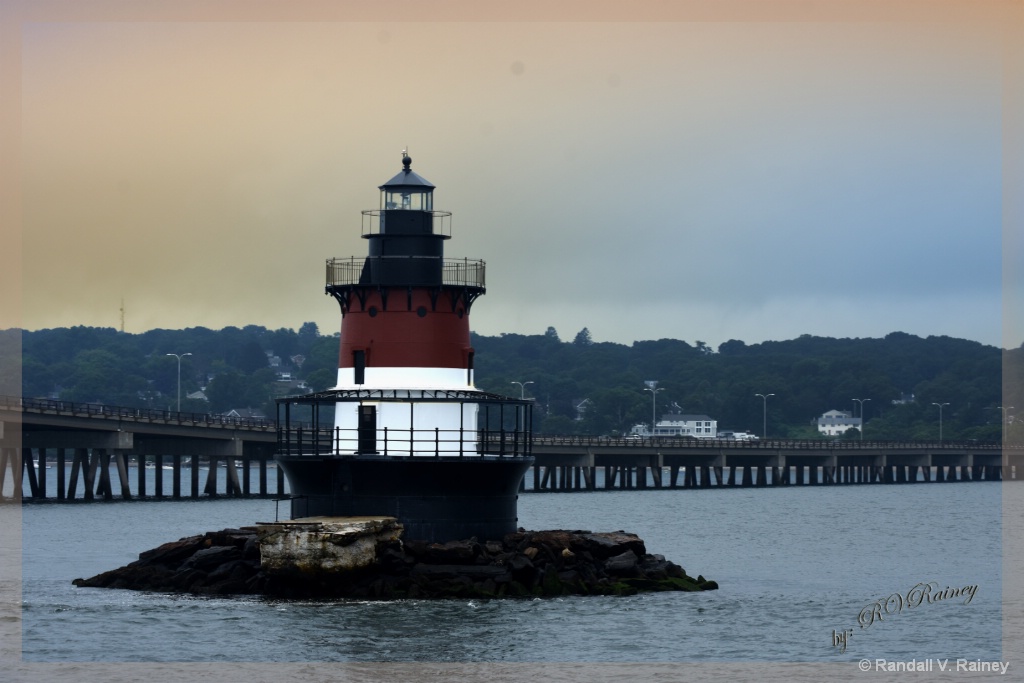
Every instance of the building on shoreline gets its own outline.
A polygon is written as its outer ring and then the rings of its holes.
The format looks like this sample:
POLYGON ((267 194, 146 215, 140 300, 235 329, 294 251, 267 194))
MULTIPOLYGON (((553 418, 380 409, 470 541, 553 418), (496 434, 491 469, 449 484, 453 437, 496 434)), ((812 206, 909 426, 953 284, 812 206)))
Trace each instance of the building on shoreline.
POLYGON ((717 438, 717 421, 711 417, 703 414, 680 414, 672 413, 663 415, 661 419, 656 423, 652 432, 646 424, 635 425, 629 434, 645 438, 652 437, 689 437, 705 439, 712 439, 717 438))
POLYGON ((828 436, 840 436, 848 430, 852 428, 862 429, 862 418, 854 417, 849 412, 836 410, 830 410, 817 419, 817 428, 819 433, 828 436))

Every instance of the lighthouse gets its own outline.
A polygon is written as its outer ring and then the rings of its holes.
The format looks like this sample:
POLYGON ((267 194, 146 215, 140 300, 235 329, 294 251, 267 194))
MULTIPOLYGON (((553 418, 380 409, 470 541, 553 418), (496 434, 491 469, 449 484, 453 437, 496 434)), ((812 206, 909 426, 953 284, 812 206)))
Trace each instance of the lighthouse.
POLYGON ((444 257, 444 245, 451 237, 451 212, 434 210, 432 184, 411 169, 412 159, 403 150, 402 169, 380 187, 379 208, 362 212, 362 236, 367 242, 367 256, 327 259, 325 292, 337 300, 342 315, 336 387, 320 392, 278 400, 278 462, 291 487, 291 517, 332 516, 391 516, 403 523, 406 538, 441 542, 466 538, 497 539, 516 529, 518 488, 533 459, 531 455, 532 402, 476 390, 469 322, 470 307, 485 291, 485 264, 482 260, 444 257))

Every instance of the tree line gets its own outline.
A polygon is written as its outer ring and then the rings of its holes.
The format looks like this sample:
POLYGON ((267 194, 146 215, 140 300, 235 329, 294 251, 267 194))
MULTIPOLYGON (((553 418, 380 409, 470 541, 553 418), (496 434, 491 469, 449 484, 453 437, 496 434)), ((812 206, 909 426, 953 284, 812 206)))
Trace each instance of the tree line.
MULTIPOLYGON (((719 427, 783 438, 818 438, 816 418, 832 408, 865 418, 863 439, 938 439, 940 415, 943 438, 994 441, 1004 436, 1024 442, 1024 419, 1016 420, 1017 406, 1024 415, 1024 347, 1009 350, 944 336, 920 337, 896 331, 882 338, 829 338, 804 335, 792 340, 749 344, 733 339, 714 348, 704 343, 669 339, 638 341, 630 345, 594 341, 586 327, 566 342, 552 326, 543 334, 474 335, 476 387, 486 391, 535 399, 535 431, 546 434, 618 435, 665 413, 702 414, 717 420, 719 427), (646 390, 650 381, 657 381, 657 393, 646 390)), ((321 335, 315 323, 304 323, 298 331, 257 326, 148 331, 137 335, 108 328, 76 327, 33 331, 5 330, 0 335, 21 335, 22 392, 24 396, 173 410, 177 407, 178 359, 180 355, 182 411, 218 413, 251 407, 274 417, 276 397, 325 389, 335 384, 339 335, 321 335), (206 398, 186 398, 201 390, 206 398)), ((0 339, 0 349, 16 348, 0 339)), ((861 438, 859 432, 850 431, 846 438, 861 438)))

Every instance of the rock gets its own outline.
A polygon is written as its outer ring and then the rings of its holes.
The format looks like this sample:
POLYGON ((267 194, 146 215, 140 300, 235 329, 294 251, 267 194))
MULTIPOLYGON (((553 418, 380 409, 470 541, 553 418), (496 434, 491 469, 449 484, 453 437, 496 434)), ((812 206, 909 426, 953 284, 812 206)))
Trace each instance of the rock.
POLYGON ((413 567, 410 573, 411 577, 424 576, 438 578, 457 577, 461 576, 479 580, 498 577, 506 573, 506 569, 500 566, 476 565, 448 565, 418 564, 413 567))
POLYGON ((647 554, 644 542, 636 535, 619 531, 606 533, 582 533, 577 542, 581 545, 583 550, 590 552, 596 559, 602 559, 620 555, 627 550, 631 550, 636 556, 641 557, 647 554))
POLYGON ((433 543, 428 545, 421 556, 422 561, 431 564, 472 564, 477 556, 482 553, 482 548, 476 541, 472 540, 453 541, 442 544, 433 543))
POLYGON ((633 550, 628 550, 618 555, 609 558, 605 561, 604 566, 607 572, 615 576, 636 576, 640 574, 638 565, 639 559, 633 550))
POLYGON ((146 565, 179 565, 199 550, 207 547, 204 536, 193 536, 164 544, 154 549, 140 553, 138 563, 146 565))
POLYGON ((506 565, 511 572, 514 579, 522 583, 527 584, 531 583, 537 572, 535 567, 530 558, 523 554, 521 555, 515 555, 506 565))
POLYGON ((479 544, 475 538, 441 544, 401 540, 401 527, 392 518, 317 518, 213 532, 181 539, 142 553, 136 562, 89 579, 75 579, 75 586, 225 595, 250 594, 295 598, 354 597, 372 599, 470 597, 511 597, 603 594, 627 595, 642 591, 689 591, 718 589, 717 582, 687 577, 682 568, 659 555, 647 554, 642 539, 625 532, 600 533, 558 530, 531 532, 520 529, 501 540, 479 544))
POLYGON ((243 552, 238 548, 233 546, 215 546, 199 550, 186 560, 182 566, 186 569, 193 569, 205 572, 211 572, 226 563, 242 559, 243 552))

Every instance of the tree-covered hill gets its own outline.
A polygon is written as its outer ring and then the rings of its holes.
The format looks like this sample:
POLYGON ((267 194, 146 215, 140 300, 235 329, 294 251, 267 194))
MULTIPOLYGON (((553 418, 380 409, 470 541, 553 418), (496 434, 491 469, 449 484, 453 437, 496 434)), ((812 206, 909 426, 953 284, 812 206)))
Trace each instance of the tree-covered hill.
MULTIPOLYGON (((896 331, 884 338, 838 339, 805 335, 793 340, 750 344, 730 339, 715 350, 699 340, 692 344, 678 340, 639 341, 629 345, 593 341, 586 328, 565 343, 551 327, 542 335, 471 336, 476 356, 476 385, 485 390, 517 396, 524 382, 526 395, 537 400, 536 424, 543 433, 617 434, 666 411, 705 414, 717 419, 719 428, 761 432, 765 417, 769 436, 817 437, 812 421, 831 408, 858 413, 863 404, 866 439, 937 439, 939 404, 943 405, 943 437, 950 439, 998 440, 1004 414, 1024 436, 1024 422, 1012 420, 1018 406, 1024 412, 1024 348, 1007 351, 966 340, 943 337, 922 338, 896 331), (658 381, 656 406, 644 382, 658 381), (771 394, 766 403, 755 394, 771 394)), ((335 381, 339 336, 321 336, 314 323, 305 323, 298 331, 248 326, 244 328, 161 330, 129 335, 109 328, 76 327, 33 331, 5 330, 0 335, 21 335, 23 395, 162 409, 176 408, 178 359, 168 354, 192 354, 181 358, 182 411, 212 412, 254 407, 273 417, 275 397, 330 387, 335 381), (208 400, 184 398, 203 389, 208 400)))
MULTIPOLYGON (((477 385, 490 391, 518 391, 510 382, 534 381, 527 390, 538 399, 545 431, 602 434, 619 432, 638 422, 651 422, 652 393, 644 390, 644 381, 658 380, 657 415, 673 407, 676 412, 706 414, 718 420, 719 427, 761 433, 765 403, 756 394, 775 394, 767 399, 768 436, 815 437, 814 419, 830 409, 858 412, 863 400, 866 437, 880 439, 933 439, 938 437, 938 403, 949 403, 943 410, 943 433, 946 438, 998 439, 1004 399, 1002 393, 1003 351, 980 343, 946 337, 921 338, 897 332, 880 339, 833 339, 806 335, 793 340, 748 345, 735 339, 721 344, 716 352, 700 341, 693 345, 677 340, 639 341, 630 346, 576 340, 571 343, 560 343, 553 329, 543 336, 508 335, 472 338, 478 359, 477 385)), ((1008 373, 1015 357, 1020 365, 1021 349, 1006 353, 1008 373)), ((1024 396, 1009 396, 1006 405, 1024 404, 1024 396)))
POLYGON ((177 409, 178 358, 171 354, 181 355, 181 407, 183 411, 216 412, 247 408, 257 409, 273 416, 274 397, 297 391, 299 379, 316 388, 325 388, 335 382, 337 363, 337 339, 320 335, 315 323, 305 323, 298 332, 288 329, 269 330, 260 326, 228 327, 218 331, 202 328, 179 330, 154 329, 140 334, 121 333, 111 328, 74 327, 22 332, 22 384, 24 396, 58 398, 64 400, 161 409, 177 409), (185 397, 202 390, 208 400, 185 397))

